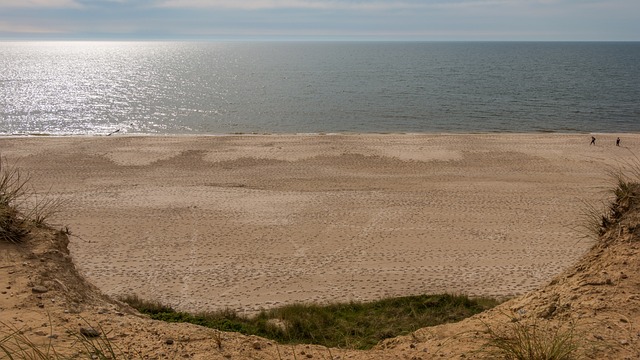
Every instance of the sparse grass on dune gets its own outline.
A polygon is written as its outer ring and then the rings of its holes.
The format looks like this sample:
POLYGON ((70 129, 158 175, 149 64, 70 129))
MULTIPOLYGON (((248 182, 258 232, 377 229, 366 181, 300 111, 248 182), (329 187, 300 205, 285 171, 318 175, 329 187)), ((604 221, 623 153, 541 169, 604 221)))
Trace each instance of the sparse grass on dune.
POLYGON ((607 203, 603 202, 598 205, 594 205, 594 203, 585 201, 581 215, 581 222, 578 227, 585 236, 598 241, 611 225, 617 222, 624 213, 628 212, 639 197, 640 189, 640 159, 636 158, 635 161, 623 164, 618 168, 608 170, 607 173, 613 185, 610 190, 614 197, 612 202, 607 203))
POLYGON ((490 338, 485 347, 486 352, 498 358, 510 360, 568 360, 575 359, 576 353, 580 349, 579 336, 576 331, 574 323, 555 325, 535 319, 531 322, 526 322, 520 319, 511 318, 510 322, 501 328, 487 326, 487 332, 490 338))
POLYGON ((106 360, 121 360, 142 359, 142 356, 131 356, 122 351, 105 336, 101 336, 90 338, 76 332, 69 332, 73 340, 74 356, 64 355, 57 351, 50 340, 43 343, 37 343, 24 334, 22 329, 0 322, 0 359, 19 360, 69 360, 73 359, 106 360))
POLYGON ((28 177, 24 176, 17 167, 9 164, 4 157, 0 157, 0 241, 15 243, 21 242, 28 231, 25 225, 25 217, 17 210, 18 202, 26 197, 28 177))
POLYGON ((18 201, 24 198, 27 193, 27 184, 29 180, 29 177, 23 174, 18 167, 12 164, 9 164, 5 157, 0 156, 0 206, 9 207, 15 207, 18 201))
POLYGON ((15 243, 20 243, 29 232, 24 219, 15 208, 0 204, 0 241, 15 243))
POLYGON ((42 345, 35 344, 29 337, 25 336, 22 330, 1 322, 0 323, 0 359, 19 359, 40 360, 61 359, 49 343, 42 345))
POLYGON ((154 319, 173 322, 188 322, 224 331, 234 331, 249 335, 256 335, 284 343, 298 344, 305 343, 344 348, 359 349, 369 349, 383 339, 404 335, 423 327, 458 321, 497 305, 497 301, 486 298, 473 299, 459 295, 441 294, 443 295, 425 295, 391 298, 373 302, 356 302, 326 305, 300 304, 291 305, 264 311, 253 317, 242 317, 229 310, 196 314, 178 312, 160 304, 145 301, 135 296, 121 299, 154 319))
POLYGON ((49 191, 41 195, 37 194, 34 190, 29 196, 29 204, 25 208, 25 217, 31 220, 37 226, 45 226, 51 217, 60 211, 67 202, 62 198, 53 194, 49 191))
POLYGON ((45 226, 50 218, 61 209, 65 202, 59 197, 55 196, 50 192, 40 195, 28 186, 29 176, 22 173, 18 167, 13 164, 9 164, 5 158, 0 155, 0 241, 15 243, 20 243, 29 232, 28 228, 30 223, 39 226, 45 226))
MULTIPOLYGON (((487 326, 487 332, 489 339, 483 348, 494 357, 510 360, 567 360, 576 359, 580 350, 587 346, 584 334, 576 332, 576 324, 571 322, 553 324, 542 319, 534 319, 530 321, 525 321, 516 317, 510 317, 507 322, 497 326, 487 326)), ((636 230, 637 218, 640 207, 638 200, 640 196, 640 161, 627 165, 624 169, 608 172, 614 183, 612 192, 615 197, 613 201, 601 209, 586 203, 584 214, 584 229, 601 244, 617 237, 611 233, 621 235, 624 226, 630 232, 637 234, 636 230), (628 216, 636 217, 630 222, 628 216)))

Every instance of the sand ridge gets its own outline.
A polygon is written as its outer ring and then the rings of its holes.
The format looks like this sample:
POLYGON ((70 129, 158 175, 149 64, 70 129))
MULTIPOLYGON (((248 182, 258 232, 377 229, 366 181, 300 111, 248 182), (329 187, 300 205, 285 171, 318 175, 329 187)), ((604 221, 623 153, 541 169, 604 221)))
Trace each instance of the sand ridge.
POLYGON ((262 135, 258 136, 1 138, 2 154, 30 173, 35 189, 62 194, 70 203, 55 219, 72 230, 71 253, 81 273, 108 295, 136 294, 190 311, 230 308, 247 312, 293 302, 324 302, 374 299, 391 296, 447 291, 478 295, 512 296, 535 289, 580 257, 591 245, 576 228, 585 200, 607 198, 605 191, 611 187, 605 170, 634 160, 640 146, 640 135, 622 134, 622 147, 614 147, 616 135, 598 135, 597 146, 589 146, 590 136, 559 134, 385 134, 377 135, 262 135))

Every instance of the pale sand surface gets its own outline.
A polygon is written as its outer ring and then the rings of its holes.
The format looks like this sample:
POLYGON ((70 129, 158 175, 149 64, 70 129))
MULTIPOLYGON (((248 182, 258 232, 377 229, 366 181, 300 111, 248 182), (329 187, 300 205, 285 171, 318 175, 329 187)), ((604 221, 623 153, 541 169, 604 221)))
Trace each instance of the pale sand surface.
POLYGON ((189 311, 229 308, 248 312, 294 302, 325 302, 378 299, 383 297, 448 291, 476 295, 509 296, 535 289, 580 257, 592 244, 580 230, 586 200, 595 204, 608 197, 613 184, 606 171, 635 160, 640 150, 640 134, 621 134, 622 147, 614 147, 616 134, 598 135, 597 146, 589 146, 590 135, 542 134, 489 134, 467 135, 388 134, 380 135, 272 135, 204 137, 58 137, 0 138, 1 154, 31 174, 31 182, 37 191, 58 193, 69 202, 52 221, 72 231, 71 251, 79 271, 109 295, 135 294, 189 311))

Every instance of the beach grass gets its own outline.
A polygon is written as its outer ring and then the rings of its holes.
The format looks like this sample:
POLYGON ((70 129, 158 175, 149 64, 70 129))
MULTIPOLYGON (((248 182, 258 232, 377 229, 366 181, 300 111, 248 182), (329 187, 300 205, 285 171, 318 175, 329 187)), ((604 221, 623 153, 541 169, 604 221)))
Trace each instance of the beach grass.
POLYGON ((29 179, 15 164, 10 164, 4 157, 0 156, 0 206, 10 207, 15 206, 17 202, 25 196, 27 192, 27 186, 29 179))
POLYGON ((19 202, 26 196, 27 190, 28 177, 23 174, 17 166, 8 163, 4 157, 0 156, 0 241, 15 243, 21 242, 28 233, 25 223, 25 219, 18 209, 19 202))
POLYGON ((612 201, 595 204, 587 201, 583 202, 583 207, 581 215, 582 220, 577 230, 585 235, 585 237, 599 241, 605 233, 611 226, 619 221, 623 214, 627 213, 632 206, 637 200, 640 187, 640 160, 636 157, 634 161, 628 162, 617 168, 611 168, 607 172, 612 184, 610 191, 613 196, 612 201))
POLYGON ((8 162, 4 157, 0 156, 0 241, 15 243, 21 242, 28 233, 29 222, 39 227, 46 226, 49 219, 60 210, 66 203, 61 197, 53 195, 51 191, 41 195, 29 186, 30 176, 21 171, 19 167, 8 162))
POLYGON ((68 355, 58 352, 52 343, 51 338, 44 343, 34 341, 24 334, 25 330, 0 321, 0 359, 19 360, 65 360, 78 359, 101 360, 124 360, 143 359, 144 357, 138 353, 130 354, 118 348, 104 333, 104 329, 97 327, 103 335, 92 337, 86 336, 79 332, 67 331, 73 340, 73 347, 75 355, 68 355))
POLYGON ((253 317, 243 317, 231 310, 226 310, 194 314, 176 311, 169 307, 134 296, 125 297, 120 299, 153 319, 171 322, 186 322, 224 331, 231 331, 263 337, 286 344, 315 344, 330 347, 356 349, 368 349, 385 339, 407 334, 420 328, 458 321, 498 305, 498 301, 488 298, 470 298, 463 295, 437 294, 389 298, 371 302, 354 302, 323 305, 313 304, 294 304, 263 311, 253 317))
POLYGON ((535 319, 531 323, 515 319, 502 328, 487 326, 487 331, 490 340, 484 345, 488 353, 498 358, 514 360, 570 360, 576 358, 576 354, 581 347, 579 340, 583 335, 577 333, 574 323, 554 325, 535 319))

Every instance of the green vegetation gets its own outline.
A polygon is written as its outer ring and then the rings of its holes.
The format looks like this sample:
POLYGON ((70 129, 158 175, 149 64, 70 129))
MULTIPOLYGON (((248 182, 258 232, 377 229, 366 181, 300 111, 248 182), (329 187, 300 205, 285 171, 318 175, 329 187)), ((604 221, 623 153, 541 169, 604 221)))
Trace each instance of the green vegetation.
POLYGON ((310 305, 297 304, 264 311, 253 317, 242 317, 230 310, 197 314, 178 312, 168 307, 155 303, 142 300, 137 297, 129 297, 121 299, 141 312, 147 314, 154 319, 172 322, 187 322, 224 331, 231 331, 268 338, 282 343, 297 344, 305 343, 344 348, 361 349, 369 349, 383 339, 404 335, 423 327, 458 321, 497 305, 497 301, 485 298, 473 299, 464 296, 444 295, 423 295, 385 299, 373 302, 320 305, 310 305))

